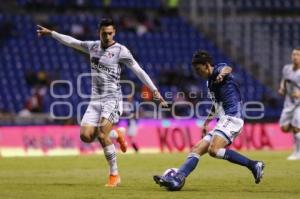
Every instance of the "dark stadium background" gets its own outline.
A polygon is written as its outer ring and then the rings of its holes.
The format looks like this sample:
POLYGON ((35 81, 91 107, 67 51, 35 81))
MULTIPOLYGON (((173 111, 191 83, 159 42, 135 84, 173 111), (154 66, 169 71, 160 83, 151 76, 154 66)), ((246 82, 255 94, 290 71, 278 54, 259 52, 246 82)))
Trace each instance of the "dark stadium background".
MULTIPOLYGON (((97 32, 97 25, 101 17, 111 17, 118 23, 118 28, 116 40, 128 47, 144 69, 159 87, 162 93, 169 92, 175 93, 181 91, 187 93, 192 90, 199 94, 198 99, 201 100, 206 90, 204 82, 195 77, 191 68, 191 56, 196 49, 204 49, 210 52, 217 62, 225 62, 234 67, 234 72, 241 85, 244 101, 261 101, 265 106, 264 117, 257 122, 271 121, 276 122, 279 118, 282 105, 282 99, 277 93, 282 65, 289 62, 291 49, 299 44, 299 31, 297 11, 300 6, 298 1, 289 0, 261 1, 232 0, 192 1, 169 1, 151 0, 147 1, 129 0, 102 0, 76 0, 72 1, 64 0, 43 1, 33 0, 18 0, 16 1, 6 1, 1 5, 0 26, 1 55, 0 59, 1 65, 1 90, 0 95, 1 125, 38 124, 77 124, 76 118, 62 121, 49 118, 50 105, 59 99, 51 97, 49 89, 51 82, 55 80, 67 80, 73 83, 75 89, 70 98, 58 100, 71 102, 73 108, 72 116, 76 116, 78 111, 76 107, 81 101, 89 101, 78 96, 76 81, 78 75, 84 72, 89 72, 89 63, 87 58, 49 38, 38 39, 36 35, 36 25, 41 24, 62 33, 70 35, 82 40, 91 40, 98 39, 97 32), (37 106, 33 105, 32 98, 38 98, 37 106), (29 117, 24 119, 19 117, 22 113, 29 117)), ((140 82, 132 72, 124 68, 122 79, 129 79, 137 83, 135 99, 141 101, 140 92, 144 89, 140 82)), ((57 105, 54 110, 57 116, 69 115, 69 108, 62 105, 57 105)), ((64 84, 57 84, 54 88, 55 94, 68 94, 68 87, 64 84)), ((87 78, 80 87, 84 93, 90 93, 90 86, 87 78)), ((168 101, 184 100, 194 102, 188 96, 183 99, 172 98, 168 101)), ((178 108, 178 115, 188 114, 186 110, 178 108)), ((85 113, 83 107, 79 114, 85 113)), ((169 113, 164 117, 170 117, 169 113)))
MULTIPOLYGON (((299 185, 299 161, 286 161, 293 147, 293 135, 283 133, 278 124, 284 98, 277 93, 283 66, 290 62, 290 57, 293 47, 300 47, 300 0, 0 0, 0 198, 63 198, 156 198, 228 198, 232 199, 275 198, 300 198, 299 185), (101 17, 112 17, 117 25, 116 40, 128 47, 141 66, 151 78, 170 104, 195 104, 208 100, 207 91, 205 82, 195 75, 191 65, 191 59, 194 52, 199 49, 207 50, 217 62, 225 62, 232 67, 240 85, 244 103, 255 103, 248 107, 256 110, 248 112, 243 131, 231 146, 254 159, 263 160, 266 164, 265 174, 261 184, 255 185, 248 171, 231 165, 226 162, 203 156, 198 167, 188 179, 182 191, 175 193, 170 193, 157 186, 152 179, 152 175, 159 174, 169 168, 178 167, 186 157, 186 154, 201 137, 201 132, 204 120, 193 115, 187 119, 177 119, 170 110, 164 110, 161 118, 156 118, 153 106, 144 105, 139 109, 138 128, 135 140, 140 149, 138 154, 130 147, 127 153, 118 152, 118 162, 123 183, 113 191, 102 186, 107 179, 107 164, 101 148, 97 142, 87 144, 80 141, 79 134, 79 123, 89 101, 88 97, 90 90, 90 77, 84 76, 78 85, 78 77, 90 72, 89 57, 79 52, 64 46, 51 38, 44 37, 38 38, 36 31, 38 24, 82 40, 98 40, 97 29, 101 17), (264 111, 259 110, 258 102, 264 106, 264 111)), ((134 103, 151 103, 151 93, 129 69, 123 67, 122 80, 131 80, 135 85, 134 103)), ((181 117, 189 116, 191 109, 186 105, 177 105, 174 109, 175 115, 181 117)), ((199 106, 196 111, 202 115, 206 115, 208 106, 199 106)), ((124 84, 122 89, 125 95, 132 91, 128 85, 124 84)), ((117 125, 127 127, 129 121, 123 120, 117 125)))

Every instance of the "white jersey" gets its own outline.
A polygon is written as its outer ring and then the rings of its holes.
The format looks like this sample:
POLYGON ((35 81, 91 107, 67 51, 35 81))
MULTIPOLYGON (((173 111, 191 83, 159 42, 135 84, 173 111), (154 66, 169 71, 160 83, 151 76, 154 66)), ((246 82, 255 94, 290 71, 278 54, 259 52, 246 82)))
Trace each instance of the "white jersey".
POLYGON ((134 60, 131 54, 127 48, 118 43, 116 43, 105 49, 101 48, 101 43, 98 41, 86 41, 81 43, 81 46, 85 48, 89 52, 90 58, 91 69, 92 79, 92 98, 98 99, 116 98, 122 98, 121 88, 119 84, 120 80, 121 68, 121 64, 128 64, 127 62, 134 60))
POLYGON ((90 60, 92 79, 92 99, 101 100, 105 99, 114 100, 122 100, 122 95, 120 85, 121 66, 124 65, 128 66, 139 78, 146 85, 153 91, 157 89, 149 77, 144 71, 138 64, 133 57, 129 50, 124 46, 118 43, 115 43, 110 46, 106 48, 101 48, 101 41, 80 41, 76 39, 69 36, 57 33, 53 31, 51 36, 67 46, 75 48, 90 55, 90 60))
POLYGON ((284 84, 286 95, 285 94, 284 108, 288 107, 292 107, 296 106, 300 104, 300 100, 290 96, 296 91, 300 91, 300 69, 296 70, 293 69, 293 64, 288 64, 284 66, 282 72, 282 79, 283 79, 285 83, 284 84))

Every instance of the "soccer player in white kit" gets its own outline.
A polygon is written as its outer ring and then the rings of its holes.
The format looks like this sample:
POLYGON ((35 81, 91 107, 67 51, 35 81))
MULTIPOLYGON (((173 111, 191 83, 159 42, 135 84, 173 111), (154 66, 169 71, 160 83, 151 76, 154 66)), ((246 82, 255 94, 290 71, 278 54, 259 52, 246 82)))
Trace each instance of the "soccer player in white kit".
POLYGON ((154 95, 154 98, 158 100, 163 106, 167 106, 165 101, 149 77, 136 61, 128 49, 124 46, 114 40, 114 38, 116 31, 115 25, 112 19, 102 19, 100 23, 98 33, 101 41, 81 41, 74 38, 48 29, 39 25, 37 27, 37 34, 40 36, 50 36, 66 46, 79 50, 90 55, 90 59, 92 79, 92 91, 91 100, 81 122, 80 137, 83 142, 91 143, 96 138, 98 139, 103 148, 104 153, 110 168, 110 173, 108 183, 104 186, 111 187, 116 187, 120 182, 120 176, 118 172, 116 157, 116 149, 109 136, 114 123, 118 122, 119 117, 122 113, 122 94, 119 82, 120 82, 121 66, 123 64, 129 67, 139 78, 144 84, 150 88, 154 95))
POLYGON ((292 132, 294 135, 295 145, 295 149, 293 153, 286 159, 291 160, 300 160, 300 48, 295 48, 292 52, 291 58, 292 60, 292 64, 288 64, 283 67, 282 74, 282 78, 280 86, 278 93, 285 96, 284 105, 281 115, 279 123, 281 128, 283 132, 292 132))

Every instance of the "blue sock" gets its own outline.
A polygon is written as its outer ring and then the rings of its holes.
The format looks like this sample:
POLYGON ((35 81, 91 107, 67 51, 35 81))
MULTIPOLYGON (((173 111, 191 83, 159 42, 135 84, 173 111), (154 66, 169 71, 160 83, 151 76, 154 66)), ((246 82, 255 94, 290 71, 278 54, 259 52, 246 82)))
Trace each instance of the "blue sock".
POLYGON ((250 169, 250 171, 252 167, 254 163, 255 162, 242 155, 232 150, 228 149, 227 148, 225 152, 224 159, 225 159, 231 162, 239 165, 244 166, 250 169))
POLYGON ((190 153, 187 158, 183 165, 181 165, 180 169, 179 167, 178 173, 182 173, 186 177, 195 169, 199 161, 200 156, 198 154, 194 153, 190 153))

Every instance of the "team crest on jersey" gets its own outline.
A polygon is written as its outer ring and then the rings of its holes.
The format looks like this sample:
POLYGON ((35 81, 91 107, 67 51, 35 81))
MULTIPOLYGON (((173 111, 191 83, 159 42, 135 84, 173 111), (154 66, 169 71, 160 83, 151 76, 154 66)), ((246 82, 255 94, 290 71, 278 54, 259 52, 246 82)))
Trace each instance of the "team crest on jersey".
POLYGON ((110 52, 108 52, 103 55, 109 58, 112 58, 114 55, 114 53, 110 52))

